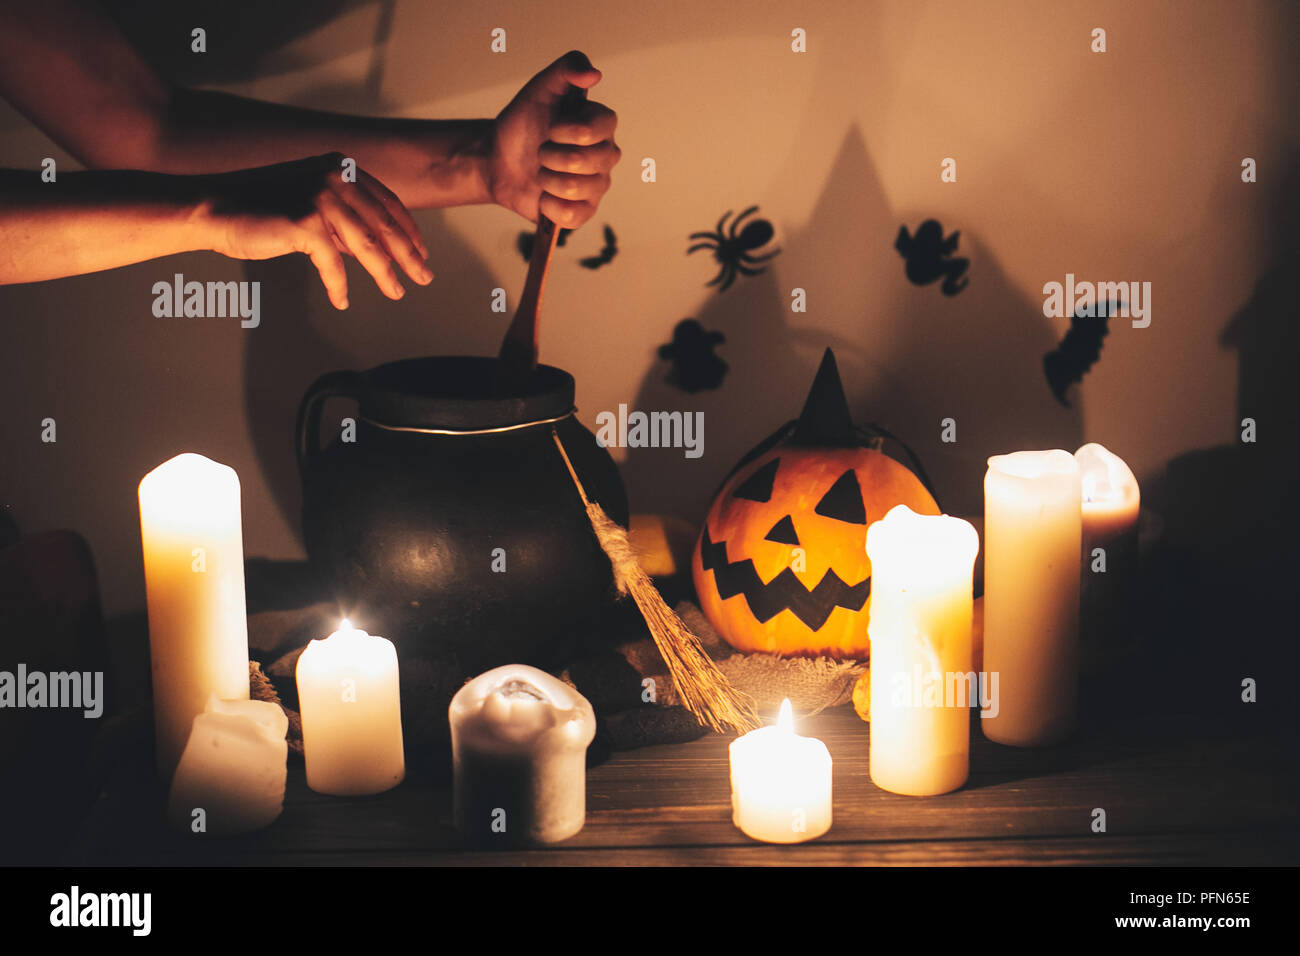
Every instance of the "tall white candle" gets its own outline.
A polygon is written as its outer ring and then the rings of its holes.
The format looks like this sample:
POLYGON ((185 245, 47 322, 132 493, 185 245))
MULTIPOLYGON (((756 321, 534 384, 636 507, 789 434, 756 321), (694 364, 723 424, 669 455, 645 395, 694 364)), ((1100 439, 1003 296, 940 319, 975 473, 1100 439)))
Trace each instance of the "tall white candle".
POLYGON ((776 725, 757 729, 733 741, 729 747, 734 825, 751 838, 772 843, 797 843, 816 838, 829 830, 832 822, 832 759, 821 740, 795 735, 790 700, 784 699, 776 725))
POLYGON ((969 522, 948 516, 923 516, 900 504, 868 528, 865 547, 872 566, 872 598, 869 627, 871 644, 869 768, 872 781, 883 789, 902 794, 931 795, 958 789, 969 774, 970 707, 977 698, 979 682, 972 664, 973 567, 979 545, 977 532, 969 522))
POLYGON ((573 688, 533 666, 514 664, 488 670, 458 690, 449 707, 454 769, 454 811, 457 824, 472 841, 491 844, 556 843, 577 834, 585 823, 585 753, 595 734, 595 714, 589 702, 573 688))
POLYGON ((345 618, 337 631, 323 640, 313 640, 299 657, 296 669, 307 783, 313 791, 334 795, 366 795, 386 791, 403 781, 405 771, 400 706, 398 657, 392 642, 355 628, 345 618))
POLYGON ((1078 639, 1081 533, 1081 486, 1078 465, 1073 455, 1062 450, 1018 452, 990 458, 985 480, 985 523, 984 670, 999 677, 998 709, 981 713, 983 733, 992 741, 1017 746, 1034 746, 1054 742, 1068 735, 1074 727, 1078 692, 1078 639))
POLYGON ((151 653, 158 772, 169 780, 186 745, 195 716, 203 712, 210 695, 226 700, 249 698, 248 656, 239 478, 233 469, 196 454, 182 454, 158 466, 141 480, 138 490, 151 653))

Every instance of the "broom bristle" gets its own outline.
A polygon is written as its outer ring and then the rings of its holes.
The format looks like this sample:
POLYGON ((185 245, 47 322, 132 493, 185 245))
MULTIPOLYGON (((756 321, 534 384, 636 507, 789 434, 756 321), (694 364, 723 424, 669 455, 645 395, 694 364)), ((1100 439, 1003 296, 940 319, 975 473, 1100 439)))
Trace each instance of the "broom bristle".
POLYGON ((761 726, 754 702, 750 696, 734 688, 705 652, 699 639, 669 607, 637 560, 624 529, 607 516, 598 503, 588 501, 587 512, 602 547, 610 558, 615 580, 621 593, 630 594, 640 610, 655 643, 667 666, 671 680, 684 706, 716 732, 729 728, 744 733, 761 726))
POLYGON ((755 703, 749 695, 735 688, 706 653, 699 639, 667 605, 649 577, 640 566, 625 529, 610 519, 598 503, 589 500, 557 434, 553 432, 553 437, 583 502, 599 543, 610 560, 615 582, 620 592, 633 598, 668 669, 670 678, 684 706, 698 719, 718 733, 730 728, 742 734, 761 726, 755 703))

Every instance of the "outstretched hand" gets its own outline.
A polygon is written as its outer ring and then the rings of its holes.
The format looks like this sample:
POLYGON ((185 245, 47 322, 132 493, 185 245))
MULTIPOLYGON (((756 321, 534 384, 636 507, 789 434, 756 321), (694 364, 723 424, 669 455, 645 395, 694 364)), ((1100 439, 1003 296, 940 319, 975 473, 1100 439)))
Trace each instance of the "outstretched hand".
POLYGON ((613 139, 618 116, 603 104, 587 100, 562 116, 560 106, 571 86, 590 90, 602 77, 583 53, 572 50, 532 78, 494 120, 487 179, 493 200, 533 222, 540 211, 562 228, 575 229, 590 219, 611 182, 610 172, 622 154, 613 139))
POLYGON ((204 178, 207 184, 198 216, 207 248, 237 259, 260 260, 292 253, 306 253, 319 273, 332 304, 340 310, 348 307, 348 284, 341 255, 353 255, 390 299, 401 299, 405 292, 396 272, 396 264, 416 283, 426 286, 434 277, 425 263, 429 255, 410 213, 394 193, 358 166, 354 183, 343 180, 343 154, 332 154, 204 178))

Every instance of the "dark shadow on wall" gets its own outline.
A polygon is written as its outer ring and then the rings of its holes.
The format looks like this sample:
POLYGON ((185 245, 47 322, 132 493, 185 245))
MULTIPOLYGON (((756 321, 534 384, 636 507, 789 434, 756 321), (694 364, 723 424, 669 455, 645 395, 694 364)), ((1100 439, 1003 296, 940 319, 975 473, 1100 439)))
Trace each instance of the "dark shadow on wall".
MULTIPOLYGON (((1090 400, 1084 385, 1068 409, 1058 405, 1042 375, 1042 354, 1054 346, 1061 330, 1042 314, 1041 301, 1025 297, 1010 281, 992 251, 983 245, 977 228, 962 228, 962 241, 972 261, 969 286, 956 298, 941 296, 936 289, 910 287, 894 306, 904 318, 892 343, 893 369, 905 385, 875 392, 869 399, 890 430, 906 439, 921 457, 935 484, 940 504, 950 514, 981 515, 983 511, 983 480, 988 456, 1021 449, 1062 448, 1072 451, 1082 443, 1084 410, 1090 400), (951 418, 956 424, 956 442, 942 442, 941 421, 951 418)), ((916 221, 919 213, 899 219, 916 221)))
MULTIPOLYGON (((718 466, 734 461, 783 421, 796 416, 816 369, 815 352, 829 344, 839 352, 851 350, 851 344, 815 330, 793 330, 784 323, 788 300, 772 270, 738 283, 724 295, 713 299, 696 315, 705 330, 722 332, 727 341, 715 350, 731 367, 718 390, 689 395, 666 381, 672 363, 658 357, 628 409, 703 411, 705 424, 704 455, 696 461, 684 460, 682 449, 629 449, 622 470, 633 510, 679 515, 698 521, 712 491, 724 474, 718 466)), ((677 319, 665 324, 665 341, 670 338, 677 319)))
MULTIPOLYGON (((446 225, 441 211, 426 211, 415 216, 429 250, 434 282, 423 288, 408 280, 406 297, 394 303, 381 294, 370 277, 353 260, 348 260, 350 308, 340 313, 329 304, 315 270, 303 256, 248 263, 247 278, 263 282, 263 325, 245 336, 243 388, 247 426, 272 499, 293 529, 301 534, 301 497, 294 450, 294 426, 298 403, 310 384, 323 373, 341 369, 358 370, 395 359, 438 354, 494 354, 509 317, 489 312, 490 290, 500 284, 482 260, 446 225)), ((338 429, 341 417, 355 414, 355 406, 339 399, 326 404, 324 430, 338 429)))
MULTIPOLYGON (((1247 732, 1294 713, 1289 686, 1283 682, 1300 667, 1295 620, 1295 586, 1300 574, 1300 504, 1296 477, 1300 459, 1300 403, 1296 389, 1300 334, 1294 290, 1300 262, 1300 146, 1280 125, 1300 108, 1300 65, 1290 53, 1290 40, 1300 28, 1300 8, 1286 3, 1271 9, 1278 21, 1268 28, 1280 45, 1277 107, 1268 139, 1281 146, 1272 158, 1254 154, 1255 131, 1268 128, 1257 118, 1230 139, 1232 152, 1220 158, 1227 175, 1210 209, 1256 208, 1262 231, 1259 277, 1246 301, 1226 318, 1219 344, 1238 353, 1237 408, 1222 411, 1235 434, 1234 441, 1174 458, 1155 490, 1167 527, 1151 570, 1152 602, 1159 615, 1147 632, 1163 640, 1152 654, 1170 665, 1164 676, 1185 709, 1187 699, 1247 732), (1259 162, 1257 183, 1242 183, 1238 173, 1242 155, 1253 155, 1259 162), (1259 682, 1255 703, 1243 702, 1246 680, 1259 682), (1242 441, 1245 418, 1255 421, 1255 442, 1242 441)), ((1220 434, 1225 422, 1211 424, 1220 434)), ((1294 736, 1290 748, 1300 757, 1294 736)))
MULTIPOLYGON (((982 479, 987 455, 1028 447, 1077 447, 1082 439, 1081 409, 1060 409, 1042 378, 1041 358, 1060 334, 1042 314, 1041 306, 1015 290, 970 223, 949 222, 942 210, 892 210, 860 130, 854 125, 845 138, 806 227, 776 237, 785 252, 760 276, 740 279, 725 295, 711 295, 695 316, 706 330, 723 332, 727 340, 715 351, 731 367, 719 390, 689 395, 665 382, 671 363, 660 358, 643 380, 631 407, 643 410, 685 410, 705 412, 705 455, 698 461, 684 461, 680 450, 628 449, 624 470, 632 510, 666 512, 699 523, 718 484, 743 454, 782 423, 797 416, 825 346, 834 348, 856 422, 877 422, 913 446, 935 482, 942 505, 953 514, 982 512, 982 479), (890 278, 873 298, 852 341, 823 329, 792 327, 790 289, 829 281, 860 267, 866 256, 890 278), (894 245, 900 223, 916 223, 937 214, 951 230, 961 228, 963 254, 971 256, 970 285, 956 298, 909 283, 894 245), (947 416, 958 420, 958 443, 940 443, 940 421, 947 416), (879 339, 879 349, 859 345, 879 339)), ((682 316, 663 319, 664 342, 682 316)))
MULTIPOLYGON (((317 272, 303 256, 248 263, 248 279, 262 281, 265 321, 245 342, 244 395, 249 432, 273 502, 301 537, 301 492, 295 457, 293 430, 298 403, 313 380, 328 372, 343 369, 359 370, 390 360, 433 354, 495 354, 506 320, 487 311, 490 291, 498 283, 486 266, 446 225, 442 211, 415 212, 416 220, 428 248, 435 280, 424 288, 402 275, 407 295, 395 302, 380 294, 372 278, 351 259, 347 259, 350 308, 338 313, 326 300, 317 272), (481 320, 490 316, 503 319, 500 324, 481 320)), ((386 51, 392 25, 395 0, 384 0, 375 34, 359 45, 373 50, 365 84, 318 87, 285 104, 314 108, 326 103, 332 109, 382 116, 394 108, 381 97, 386 51)), ((356 410, 337 401, 325 410, 325 429, 356 410)))
MULTIPOLYGON (((1153 575, 1161 616, 1149 632, 1164 642, 1159 651, 1176 666, 1169 677, 1179 686, 1196 689, 1222 717, 1251 725, 1292 705, 1276 683, 1267 696, 1263 690, 1269 676, 1293 673, 1300 663, 1296 642, 1294 591, 1300 572, 1300 499, 1298 492, 1300 401, 1296 395, 1296 366, 1300 348, 1294 288, 1300 265, 1295 235, 1300 226, 1300 156, 1291 156, 1275 175, 1254 185, 1233 183, 1224 188, 1266 190, 1273 217, 1265 266, 1248 300, 1228 319, 1219 342, 1238 354, 1238 381, 1236 409, 1222 411, 1237 439, 1228 443, 1175 457, 1153 492, 1167 524, 1153 575), (1241 682, 1250 677, 1262 683, 1256 706, 1243 707, 1241 682), (1243 441, 1245 418, 1254 421, 1255 441, 1243 441)), ((1229 171, 1240 160, 1224 157, 1229 171)), ((1225 421, 1211 424, 1220 433, 1225 421)))
POLYGON ((128 39, 160 73, 176 83, 191 85, 247 81, 251 76, 267 74, 270 60, 274 61, 272 72, 283 72, 338 58, 373 46, 377 37, 364 31, 332 31, 327 48, 315 47, 311 61, 302 61, 279 52, 292 41, 313 32, 353 10, 379 6, 380 28, 386 37, 396 0, 311 0, 307 2, 268 3, 263 0, 133 0, 106 0, 105 6, 128 39), (207 52, 200 54, 191 51, 191 31, 198 26, 206 31, 207 52))

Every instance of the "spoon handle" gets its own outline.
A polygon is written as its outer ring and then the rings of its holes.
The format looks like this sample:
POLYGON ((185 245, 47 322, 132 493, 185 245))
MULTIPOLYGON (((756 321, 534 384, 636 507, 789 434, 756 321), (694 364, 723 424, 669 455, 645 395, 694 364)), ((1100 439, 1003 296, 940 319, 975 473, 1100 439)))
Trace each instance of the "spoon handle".
POLYGON ((499 353, 499 376, 504 384, 516 384, 527 379, 536 368, 538 352, 538 317, 541 297, 558 235, 558 229, 548 217, 539 213, 537 229, 525 284, 516 313, 507 331, 499 353))

